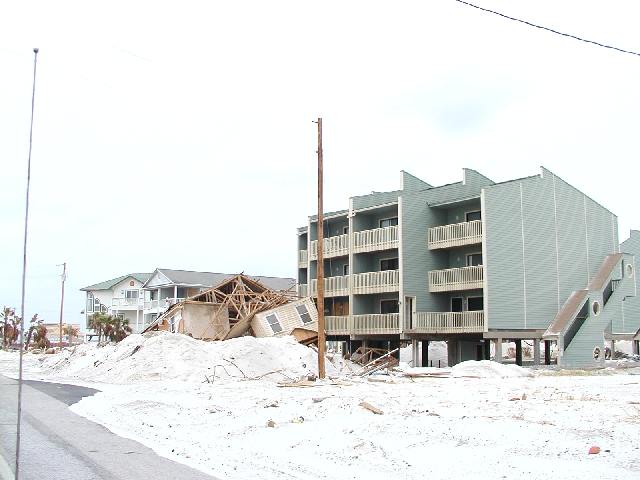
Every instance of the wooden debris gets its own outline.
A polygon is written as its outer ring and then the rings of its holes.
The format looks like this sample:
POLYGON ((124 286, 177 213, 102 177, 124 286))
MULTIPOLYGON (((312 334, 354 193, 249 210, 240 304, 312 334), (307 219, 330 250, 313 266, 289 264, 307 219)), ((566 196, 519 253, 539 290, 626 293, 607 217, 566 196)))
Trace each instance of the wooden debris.
POLYGON ((375 414, 379 415, 383 415, 383 411, 379 409, 364 401, 363 401, 358 405, 370 411, 375 414))
POLYGON ((391 368, 397 366, 399 361, 392 355, 400 350, 398 348, 379 357, 374 359, 365 365, 364 364, 363 370, 360 374, 360 376, 366 376, 380 370, 385 369, 391 368))

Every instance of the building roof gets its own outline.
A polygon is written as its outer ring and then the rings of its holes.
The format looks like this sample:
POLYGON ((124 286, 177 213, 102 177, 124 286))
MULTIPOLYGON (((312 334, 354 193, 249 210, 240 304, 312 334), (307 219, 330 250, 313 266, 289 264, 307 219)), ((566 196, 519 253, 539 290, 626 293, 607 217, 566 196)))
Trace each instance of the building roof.
POLYGON ((130 277, 135 279, 142 283, 146 283, 151 277, 153 273, 131 273, 122 276, 105 281, 92 285, 79 289, 82 291, 109 290, 122 281, 130 277))
MULTIPOLYGON (((169 279, 172 285, 182 285, 211 287, 215 286, 237 275, 237 274, 189 271, 158 268, 155 270, 169 279)), ((296 279, 290 278, 273 277, 252 275, 246 275, 262 283, 269 288, 275 290, 288 290, 294 287, 296 279)))

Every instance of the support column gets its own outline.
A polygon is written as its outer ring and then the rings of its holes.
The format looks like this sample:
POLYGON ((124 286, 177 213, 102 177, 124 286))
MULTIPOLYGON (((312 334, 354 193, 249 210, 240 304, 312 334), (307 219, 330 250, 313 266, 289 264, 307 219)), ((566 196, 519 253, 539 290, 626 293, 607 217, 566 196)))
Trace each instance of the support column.
MULTIPOLYGON (((399 349, 400 345, 400 341, 398 340, 394 340, 390 341, 390 351, 397 349, 399 349)), ((394 357, 399 360, 400 358, 400 351, 398 350, 397 352, 393 354, 394 357)))
POLYGON ((176 284, 174 287, 173 302, 175 303, 178 296, 178 288, 176 284))
POLYGON ((365 349, 369 348, 369 344, 367 340, 365 339, 366 340, 362 340, 362 348, 365 349))
POLYGON ((615 357, 615 340, 612 339, 611 342, 611 359, 614 359, 615 357))
POLYGON ((515 340, 516 350, 516 365, 521 366, 522 366, 523 361, 522 360, 522 341, 521 339, 517 339, 515 340))
POLYGON ((640 341, 636 340, 632 341, 632 350, 633 354, 638 355, 640 355, 640 341))
POLYGON ((428 367, 429 365, 429 357, 428 353, 429 347, 429 341, 424 339, 421 343, 422 351, 421 353, 422 359, 421 365, 424 367, 428 367))
POLYGON ((418 350, 419 342, 416 340, 412 340, 411 344, 412 346, 412 366, 417 367, 422 366, 420 363, 420 358, 418 350))
POLYGON ((497 363, 502 363, 503 358, 502 357, 502 347, 503 339, 498 337, 495 341, 495 346, 494 361, 499 362, 497 363))
POLYGON ((539 339, 535 339, 533 340, 534 344, 534 365, 539 365, 540 363, 540 341, 539 339))
POLYGON ((483 356, 484 360, 490 360, 490 349, 491 341, 488 339, 484 339, 483 344, 483 356))
POLYGON ((549 340, 545 340, 544 343, 545 347, 544 362, 545 365, 551 365, 551 341, 549 340))

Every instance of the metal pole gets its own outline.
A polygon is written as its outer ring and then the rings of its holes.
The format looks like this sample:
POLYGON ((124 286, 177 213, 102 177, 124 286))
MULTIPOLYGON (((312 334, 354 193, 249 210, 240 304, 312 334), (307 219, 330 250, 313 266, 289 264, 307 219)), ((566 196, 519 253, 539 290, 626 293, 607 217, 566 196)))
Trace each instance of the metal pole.
POLYGON ((59 324, 59 344, 60 348, 62 347, 63 331, 63 318, 64 296, 65 291, 66 269, 66 262, 62 264, 63 268, 62 278, 61 295, 60 313, 59 324))
POLYGON ((31 160, 35 96, 37 56, 39 49, 34 47, 33 81, 31 111, 28 162, 27 169, 26 196, 24 226, 23 259, 22 284, 21 297, 21 318, 19 372, 18 385, 18 403, 17 414, 16 437, 16 452, 15 475, 15 480, 19 479, 19 470, 21 423, 22 382, 23 366, 24 333, 25 303, 25 286, 27 259, 27 244, 28 224, 29 202, 31 167, 31 160))
POLYGON ((318 118, 317 122, 318 128, 318 148, 317 152, 318 158, 318 207, 317 230, 318 241, 317 242, 317 295, 318 317, 318 370, 320 379, 325 379, 325 345, 326 341, 325 334, 324 303, 324 263, 323 240, 324 236, 323 213, 323 160, 322 137, 322 118, 318 118))

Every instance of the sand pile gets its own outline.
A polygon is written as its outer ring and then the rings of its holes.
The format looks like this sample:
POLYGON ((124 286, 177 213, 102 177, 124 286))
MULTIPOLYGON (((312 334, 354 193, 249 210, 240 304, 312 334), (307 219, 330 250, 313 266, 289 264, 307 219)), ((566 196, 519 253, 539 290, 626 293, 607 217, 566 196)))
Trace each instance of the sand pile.
POLYGON ((490 378, 525 377, 530 377, 534 374, 529 370, 516 365, 503 364, 489 360, 475 361, 471 360, 460 363, 451 368, 451 377, 467 377, 490 378))
MULTIPOLYGON (((262 379, 276 381, 296 379, 317 373, 317 351, 296 342, 292 337, 274 338, 243 337, 222 342, 203 342, 184 335, 161 332, 154 332, 142 335, 131 335, 118 344, 99 347, 93 344, 86 344, 54 356, 42 356, 41 373, 51 376, 106 383, 127 384, 159 380, 171 380, 191 382, 218 381, 230 378, 239 379, 262 379)), ((344 365, 326 361, 327 376, 338 376, 344 365)))

